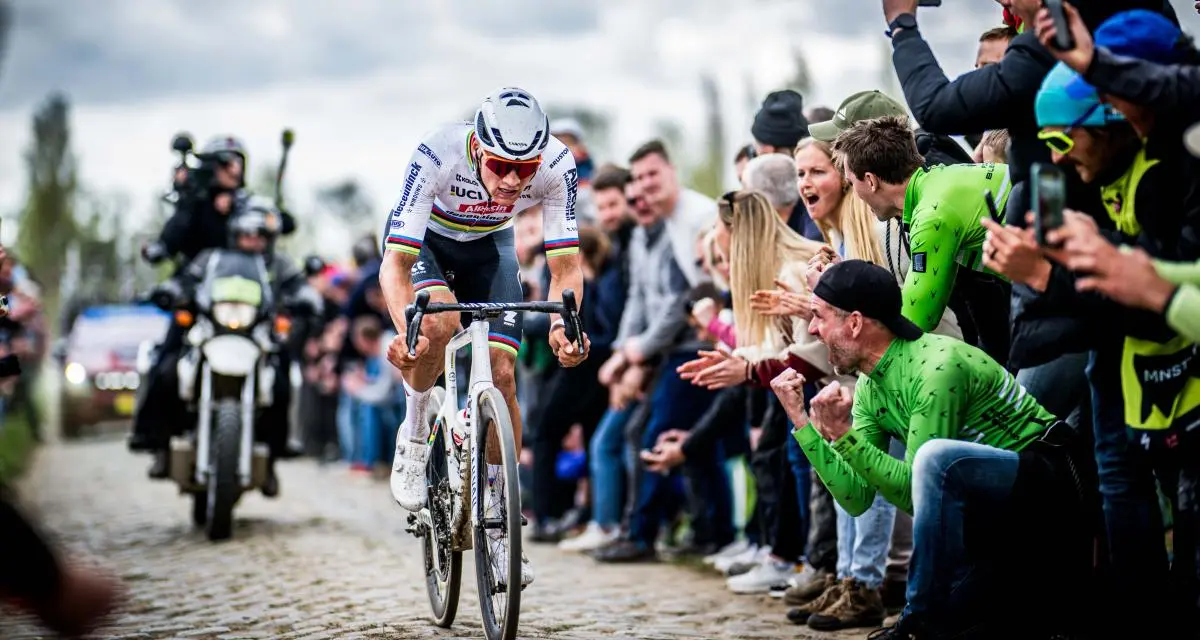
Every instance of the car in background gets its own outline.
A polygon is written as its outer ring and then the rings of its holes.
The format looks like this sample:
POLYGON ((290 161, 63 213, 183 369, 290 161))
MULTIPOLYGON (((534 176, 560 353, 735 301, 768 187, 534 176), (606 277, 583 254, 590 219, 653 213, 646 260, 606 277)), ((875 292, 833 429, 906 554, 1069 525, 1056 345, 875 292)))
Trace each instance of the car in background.
POLYGON ((151 305, 104 305, 89 307, 80 312, 66 337, 54 353, 62 371, 61 398, 62 432, 65 437, 76 437, 87 426, 130 419, 134 412, 141 376, 138 371, 139 354, 145 359, 145 344, 161 342, 171 322, 171 315, 151 305))

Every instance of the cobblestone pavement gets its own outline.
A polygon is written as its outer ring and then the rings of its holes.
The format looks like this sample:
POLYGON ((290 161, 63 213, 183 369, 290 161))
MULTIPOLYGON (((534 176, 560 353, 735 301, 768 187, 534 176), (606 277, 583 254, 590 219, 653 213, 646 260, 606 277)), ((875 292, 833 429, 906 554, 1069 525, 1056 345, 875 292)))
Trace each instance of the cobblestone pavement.
MULTIPOLYGON (((190 504, 169 483, 146 480, 147 457, 129 454, 122 443, 110 440, 49 445, 39 452, 33 469, 22 484, 22 499, 66 545, 119 572, 132 590, 129 605, 99 636, 113 638, 268 638, 316 640, 330 638, 482 638, 471 559, 466 563, 458 618, 451 630, 438 629, 429 621, 419 540, 403 532, 404 513, 389 497, 385 484, 349 475, 344 468, 297 461, 280 464, 282 497, 271 502, 256 494, 245 497, 237 509, 234 540, 212 545, 190 526, 190 504)), ((866 633, 823 634, 787 624, 782 604, 765 597, 731 595, 719 577, 676 565, 602 566, 586 557, 562 553, 551 546, 526 545, 538 578, 524 593, 520 637, 558 639, 622 638, 864 638, 866 633)), ((0 610, 0 637, 8 639, 44 637, 32 620, 0 610)))

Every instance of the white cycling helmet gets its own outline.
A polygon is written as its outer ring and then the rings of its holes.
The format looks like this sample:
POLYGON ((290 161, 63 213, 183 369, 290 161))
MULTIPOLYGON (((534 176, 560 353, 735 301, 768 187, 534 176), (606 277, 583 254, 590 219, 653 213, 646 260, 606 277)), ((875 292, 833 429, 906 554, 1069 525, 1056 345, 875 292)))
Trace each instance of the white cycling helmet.
POLYGON ((475 120, 475 135, 483 149, 493 155, 516 161, 529 160, 540 156, 547 146, 550 136, 549 121, 536 99, 522 89, 514 87, 504 87, 487 96, 477 112, 475 120))

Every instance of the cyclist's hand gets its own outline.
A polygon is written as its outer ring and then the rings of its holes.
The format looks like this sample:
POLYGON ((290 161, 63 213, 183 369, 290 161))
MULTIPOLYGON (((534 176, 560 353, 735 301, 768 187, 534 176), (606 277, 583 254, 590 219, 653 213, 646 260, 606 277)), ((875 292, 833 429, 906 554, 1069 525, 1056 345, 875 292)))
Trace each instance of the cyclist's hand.
POLYGON ((549 343, 553 352, 563 367, 574 367, 585 361, 590 350, 590 341, 586 333, 581 334, 582 350, 574 343, 567 340, 565 326, 559 325, 552 328, 549 337, 549 343))
POLYGON ((430 341, 424 336, 419 336, 414 355, 409 355, 407 342, 405 334, 399 334, 393 338, 388 347, 387 359, 392 365, 403 371, 410 370, 414 367, 419 359, 428 351, 430 341))
POLYGON ((809 422, 805 407, 803 386, 805 382, 804 376, 790 368, 783 371, 770 382, 771 389, 779 400, 791 422, 799 428, 809 422))

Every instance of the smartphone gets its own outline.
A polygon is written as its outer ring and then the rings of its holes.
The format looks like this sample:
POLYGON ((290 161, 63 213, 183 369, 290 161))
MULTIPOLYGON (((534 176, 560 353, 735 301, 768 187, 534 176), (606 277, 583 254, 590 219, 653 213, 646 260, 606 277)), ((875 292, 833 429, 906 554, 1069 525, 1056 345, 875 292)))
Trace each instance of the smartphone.
POLYGON ((942 4, 941 0, 918 0, 918 7, 940 7, 942 4))
POLYGON ((1051 16, 1055 26, 1056 30, 1055 38, 1052 45, 1057 49, 1063 51, 1073 50, 1076 46, 1066 16, 1063 4, 1063 0, 1043 0, 1043 6, 1047 9, 1051 16))
POLYGON ((1046 235, 1049 231, 1062 226, 1066 192, 1065 179, 1063 172, 1052 164, 1034 163, 1031 168, 1031 202, 1033 207, 1035 236, 1038 243, 1043 246, 1052 246, 1047 243, 1046 235))
POLYGON ((999 222, 1003 223, 1003 220, 998 209, 994 196, 990 190, 984 190, 984 198, 989 214, 993 221, 999 222))

